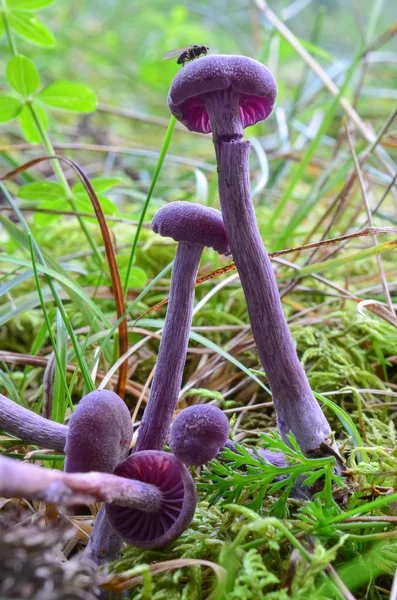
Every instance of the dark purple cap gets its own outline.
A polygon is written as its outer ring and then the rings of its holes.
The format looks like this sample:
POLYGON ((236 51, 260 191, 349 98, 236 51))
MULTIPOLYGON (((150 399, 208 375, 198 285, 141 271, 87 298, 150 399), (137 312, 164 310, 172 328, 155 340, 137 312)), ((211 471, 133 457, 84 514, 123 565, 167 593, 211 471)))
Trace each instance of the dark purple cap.
POLYGON ((113 474, 151 484, 160 490, 162 494, 162 502, 159 512, 144 512, 140 510, 114 505, 106 505, 107 516, 113 528, 123 539, 127 544, 144 548, 158 548, 166 545, 179 536, 189 525, 194 515, 197 501, 195 485, 189 472, 185 466, 170 453, 159 451, 142 451, 131 455, 115 469, 113 474))
POLYGON ((218 210, 198 204, 185 201, 176 201, 161 207, 152 220, 152 230, 164 237, 170 237, 179 242, 187 242, 193 245, 198 245, 212 248, 220 254, 230 254, 225 232, 221 213, 218 210))
POLYGON ((107 390, 96 390, 83 397, 70 419, 65 448, 66 457, 65 466, 65 472, 83 472, 96 471, 112 473, 117 465, 127 456, 132 439, 133 431, 129 410, 123 400, 114 392, 107 390))
POLYGON ((171 113, 191 131, 206 133, 211 132, 211 127, 205 103, 206 95, 216 91, 231 89, 239 94, 239 106, 241 122, 244 128, 266 119, 272 112, 277 96, 277 86, 274 78, 270 71, 261 63, 251 58, 237 55, 211 55, 192 62, 188 64, 178 72, 173 81, 168 96, 168 103, 171 113))
POLYGON ((225 414, 218 408, 211 405, 204 404, 189 407, 180 412, 173 422, 170 432, 169 441, 169 445, 174 455, 183 463, 190 466, 198 466, 202 465, 216 457, 220 449, 224 446, 228 439, 230 429, 228 420, 225 414))

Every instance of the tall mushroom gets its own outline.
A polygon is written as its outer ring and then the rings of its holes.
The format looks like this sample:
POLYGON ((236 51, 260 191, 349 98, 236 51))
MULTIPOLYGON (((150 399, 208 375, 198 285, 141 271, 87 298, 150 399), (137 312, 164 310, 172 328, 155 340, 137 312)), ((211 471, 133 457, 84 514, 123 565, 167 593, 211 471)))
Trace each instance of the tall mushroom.
POLYGON ((163 450, 180 390, 191 324, 196 276, 204 247, 210 247, 222 254, 228 254, 229 250, 221 215, 217 210, 188 202, 175 202, 161 207, 153 219, 152 226, 153 231, 167 237, 172 237, 178 244, 172 274, 168 307, 153 380, 148 401, 139 430, 135 451, 150 450, 163 450))
POLYGON ((304 370, 297 356, 293 341, 284 316, 275 277, 258 229, 252 202, 249 175, 249 161, 250 143, 242 140, 245 128, 267 118, 272 111, 277 95, 276 83, 270 71, 260 63, 250 58, 230 55, 215 55, 202 58, 187 65, 174 78, 169 92, 168 101, 170 110, 189 130, 204 133, 212 131, 218 166, 220 203, 227 237, 245 295, 253 333, 261 362, 269 380, 277 416, 277 423, 284 440, 291 430, 304 453, 314 453, 324 442, 330 444, 331 429, 312 392, 304 370))

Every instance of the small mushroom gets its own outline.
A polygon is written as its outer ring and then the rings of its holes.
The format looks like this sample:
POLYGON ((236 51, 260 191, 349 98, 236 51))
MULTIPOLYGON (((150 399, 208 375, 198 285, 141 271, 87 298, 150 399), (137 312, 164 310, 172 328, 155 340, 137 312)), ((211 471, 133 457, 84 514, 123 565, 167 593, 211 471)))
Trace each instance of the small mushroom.
POLYGON ((183 464, 171 454, 159 451, 143 451, 132 454, 116 468, 115 475, 149 484, 160 492, 161 500, 160 505, 155 511, 147 512, 137 509, 114 505, 106 505, 107 516, 114 530, 129 544, 140 547, 153 549, 165 546, 179 536, 188 526, 193 518, 197 502, 195 485, 189 472, 183 464))
MULTIPOLYGON (((65 471, 69 473, 96 471, 110 473, 125 459, 128 454, 133 434, 131 418, 127 407, 122 399, 116 394, 108 390, 96 390, 86 395, 79 403, 70 420, 65 449, 66 454, 65 471)), ((114 560, 118 555, 122 546, 122 539, 115 536, 106 516, 105 505, 102 505, 95 519, 94 526, 84 553, 84 560, 93 562, 98 565, 114 560)))
POLYGON ((161 207, 153 219, 152 226, 153 231, 167 237, 172 237, 178 244, 172 274, 168 307, 153 380, 148 401, 139 430, 135 451, 150 450, 163 450, 174 410, 176 406, 180 390, 191 324, 196 277, 204 246, 212 248, 221 254, 228 254, 229 250, 221 215, 217 210, 188 202, 175 202, 161 207))
POLYGON ((277 424, 283 439, 288 442, 287 434, 292 431, 302 451, 309 454, 316 451, 324 442, 330 444, 331 429, 314 396, 296 352, 293 340, 284 316, 276 280, 257 226, 251 195, 249 172, 250 143, 242 140, 244 128, 268 117, 275 103, 277 91, 275 80, 268 69, 253 59, 240 56, 215 55, 202 58, 185 66, 175 77, 169 92, 168 100, 170 111, 192 131, 207 132, 212 131, 218 166, 220 203, 227 237, 245 295, 253 333, 260 359, 269 381, 277 416, 277 424))
POLYGON ((130 414, 125 402, 114 392, 107 390, 96 390, 82 398, 70 419, 65 448, 66 457, 65 472, 79 472, 98 471, 112 473, 118 464, 124 460, 128 454, 132 438, 133 432, 130 414))
MULTIPOLYGON (((207 404, 201 404, 186 408, 177 415, 171 427, 169 439, 169 445, 172 452, 180 461, 189 466, 200 466, 215 458, 222 459, 219 455, 224 448, 237 452, 234 442, 229 439, 229 422, 225 414, 217 407, 207 404)), ((288 465, 282 453, 275 452, 257 447, 256 451, 258 455, 271 464, 282 467, 288 465)), ((245 449, 255 458, 255 452, 249 448, 245 449)))
POLYGON ((0 428, 6 432, 19 438, 23 441, 27 443, 39 446, 41 448, 45 448, 63 452, 65 445, 68 428, 64 425, 55 422, 45 418, 23 407, 4 396, 0 393, 0 428))
POLYGON ((172 452, 178 459, 186 465, 193 466, 199 466, 204 464, 215 458, 228 439, 230 430, 229 422, 225 414, 218 408, 212 405, 206 404, 191 406, 181 411, 175 419, 170 430, 169 445, 172 452))

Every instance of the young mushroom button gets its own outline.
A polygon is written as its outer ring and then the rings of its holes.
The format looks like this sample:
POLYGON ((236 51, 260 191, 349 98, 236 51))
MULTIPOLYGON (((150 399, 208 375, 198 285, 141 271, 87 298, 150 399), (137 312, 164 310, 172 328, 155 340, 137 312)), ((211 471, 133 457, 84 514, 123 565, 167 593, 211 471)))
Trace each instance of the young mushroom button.
POLYGON ((228 439, 230 429, 228 420, 225 414, 218 408, 214 406, 206 404, 191 406, 181 411, 175 419, 171 428, 169 440, 169 445, 173 453, 180 461, 189 466, 199 466, 204 464, 215 458, 228 439))
POLYGON ((70 420, 66 441, 65 450, 66 455, 65 466, 65 472, 83 472, 96 471, 112 473, 118 464, 124 460, 128 454, 133 434, 130 413, 124 401, 114 392, 107 390, 98 390, 90 393, 81 399, 70 420))
POLYGON ((268 69, 253 59, 240 56, 215 55, 203 58, 187 65, 175 77, 169 92, 168 101, 171 112, 191 130, 205 133, 212 131, 217 160, 219 193, 222 215, 229 244, 242 284, 258 353, 271 387, 280 432, 286 442, 288 434, 291 430, 304 453, 315 452, 324 442, 330 444, 331 429, 312 392, 304 370, 297 356, 293 341, 284 316, 276 280, 259 232, 252 203, 249 173, 249 161, 250 143, 242 140, 244 128, 268 117, 275 103, 277 92, 275 80, 268 69))
MULTIPOLYGON (((133 435, 131 418, 127 407, 123 400, 114 392, 107 390, 96 390, 86 395, 80 401, 70 420, 65 449, 66 456, 65 465, 65 471, 69 473, 94 471, 110 473, 127 457, 133 435)), ((109 523, 106 514, 103 504, 96 517, 93 529, 84 553, 84 560, 100 564, 116 559, 121 549, 122 541, 120 537, 116 535, 109 523)))
POLYGON ((163 450, 180 391, 191 325, 196 277, 204 246, 212 248, 221 254, 228 254, 229 250, 221 214, 217 210, 188 202, 175 202, 164 206, 157 212, 152 223, 153 231, 167 237, 171 237, 178 242, 178 246, 173 266, 168 307, 153 380, 148 401, 139 430, 135 451, 152 450, 163 450))

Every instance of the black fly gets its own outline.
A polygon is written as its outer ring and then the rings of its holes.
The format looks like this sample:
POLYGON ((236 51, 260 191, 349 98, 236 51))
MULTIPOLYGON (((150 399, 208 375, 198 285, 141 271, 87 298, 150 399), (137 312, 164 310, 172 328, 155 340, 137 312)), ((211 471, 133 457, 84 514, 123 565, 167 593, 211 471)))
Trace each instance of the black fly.
POLYGON ((193 45, 183 48, 177 49, 164 53, 163 60, 167 60, 178 57, 177 64, 184 66, 185 63, 193 60, 200 57, 202 54, 207 55, 209 47, 205 45, 191 44, 193 45))

